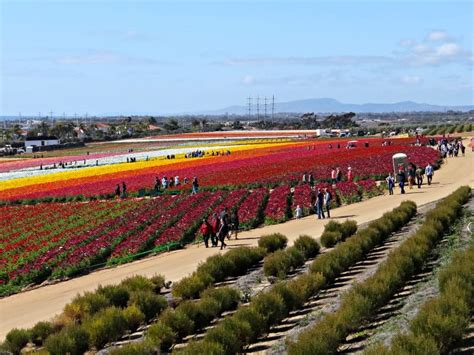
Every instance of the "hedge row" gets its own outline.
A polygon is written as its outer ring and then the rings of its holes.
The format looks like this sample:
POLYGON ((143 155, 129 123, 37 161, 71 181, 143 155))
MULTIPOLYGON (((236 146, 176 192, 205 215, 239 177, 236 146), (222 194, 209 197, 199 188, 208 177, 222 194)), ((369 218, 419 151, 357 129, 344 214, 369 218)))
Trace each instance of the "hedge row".
POLYGON ((166 299, 158 293, 164 285, 164 278, 158 275, 151 278, 146 278, 142 276, 134 276, 126 279, 116 286, 101 286, 95 291, 76 296, 70 303, 66 305, 62 313, 53 322, 40 322, 30 329, 13 329, 7 335, 1 347, 15 354, 19 354, 22 348, 30 341, 39 346, 44 346, 52 355, 59 354, 82 354, 91 347, 101 348, 107 343, 120 338, 127 330, 134 331, 142 324, 154 318, 168 306, 166 299))
POLYGON ((316 240, 306 235, 302 235, 295 241, 294 246, 282 250, 278 250, 271 254, 265 257, 263 269, 266 276, 272 276, 284 279, 289 272, 296 269, 304 264, 307 259, 316 257, 315 256, 319 253, 320 247, 316 240))
POLYGON ((369 319, 377 309, 388 302, 393 296, 416 271, 420 269, 430 253, 452 224, 461 214, 463 204, 468 200, 470 193, 470 187, 462 187, 443 200, 431 211, 427 214, 423 225, 408 239, 389 255, 388 259, 380 266, 374 275, 362 283, 355 286, 344 296, 340 308, 336 312, 326 316, 317 324, 299 335, 297 341, 288 342, 288 354, 335 354, 339 345, 351 332, 357 330, 361 323, 369 319))
POLYGON ((316 258, 312 264, 309 272, 287 282, 277 283, 270 291, 260 294, 251 300, 250 305, 240 307, 231 317, 227 317, 215 327, 209 330, 203 340, 191 343, 186 347, 178 351, 179 354, 193 354, 202 353, 219 355, 224 354, 233 354, 241 352, 244 347, 269 331, 271 327, 279 323, 294 310, 301 309, 306 302, 320 291, 323 286, 333 281, 334 277, 362 258, 369 250, 407 223, 416 214, 416 205, 411 202, 403 202, 400 206, 370 224, 366 230, 361 230, 329 252, 316 258), (350 254, 357 249, 356 254, 350 254), (335 271, 329 268, 335 266, 335 271), (324 257, 324 262, 320 261, 324 257))
POLYGON ((350 220, 346 220, 345 222, 341 223, 332 220, 326 224, 323 232, 321 236, 321 243, 325 248, 333 247, 335 244, 345 240, 350 236, 356 233, 357 229, 357 222, 350 220))
POLYGON ((223 255, 219 254, 207 258, 206 261, 199 265, 196 271, 189 276, 184 278, 173 285, 172 292, 175 297, 180 297, 184 299, 190 299, 197 298, 201 292, 213 284, 224 280, 228 277, 241 275, 246 273, 249 268, 259 263, 263 258, 266 253, 266 249, 260 248, 240 247, 229 251, 223 255))
POLYGON ((440 290, 440 295, 424 304, 410 324, 410 331, 404 334, 400 333, 395 336, 389 349, 380 344, 365 351, 369 355, 392 355, 405 353, 422 354, 429 354, 448 353, 462 338, 470 323, 470 315, 474 309, 474 244, 469 249, 455 253, 452 263, 440 271, 438 278, 440 290))

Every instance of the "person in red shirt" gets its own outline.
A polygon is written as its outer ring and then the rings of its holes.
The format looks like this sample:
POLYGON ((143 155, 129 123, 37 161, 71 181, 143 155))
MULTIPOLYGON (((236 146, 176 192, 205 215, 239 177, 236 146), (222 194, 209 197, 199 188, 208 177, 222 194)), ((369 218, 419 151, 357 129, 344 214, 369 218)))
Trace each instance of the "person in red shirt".
POLYGON ((351 167, 348 167, 347 178, 348 182, 352 182, 352 181, 354 177, 353 172, 351 167))
POLYGON ((217 235, 219 231, 220 227, 220 220, 217 214, 218 213, 214 213, 211 225, 211 242, 213 247, 216 247, 218 243, 218 239, 217 235))
POLYGON ((202 221, 203 222, 200 228, 200 233, 203 237, 204 243, 206 248, 208 248, 208 243, 211 232, 211 227, 207 220, 204 217, 202 221))

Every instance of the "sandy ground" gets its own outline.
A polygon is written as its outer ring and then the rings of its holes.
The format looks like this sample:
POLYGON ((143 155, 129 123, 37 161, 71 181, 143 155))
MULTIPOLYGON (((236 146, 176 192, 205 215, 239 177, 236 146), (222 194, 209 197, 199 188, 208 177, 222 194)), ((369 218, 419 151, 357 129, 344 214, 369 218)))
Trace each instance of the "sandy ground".
MULTIPOLYGON (((191 245, 184 250, 180 250, 147 258, 113 268, 100 270, 84 276, 56 284, 43 287, 0 299, 0 339, 3 339, 9 330, 16 327, 30 327, 39 321, 51 319, 55 314, 60 313, 65 305, 79 292, 94 290, 100 284, 105 285, 118 283, 124 278, 137 274, 148 276, 158 273, 164 275, 167 280, 176 281, 191 273, 199 263, 209 256, 221 252, 216 248, 207 249, 202 246, 191 245)), ((466 149, 466 157, 452 158, 447 161, 439 171, 435 172, 434 183, 429 187, 425 185, 420 189, 407 190, 407 195, 400 195, 398 191, 392 196, 386 195, 373 198, 369 200, 335 209, 332 214, 333 218, 341 219, 350 218, 362 223, 378 218, 385 212, 390 210, 399 205, 403 200, 410 199, 421 205, 444 197, 462 185, 469 185, 474 188, 474 154, 470 149, 466 149)), ((307 234, 315 237, 319 237, 327 220, 317 220, 313 215, 303 219, 289 221, 283 224, 268 226, 241 233, 237 241, 233 240, 228 242, 229 248, 246 245, 251 246, 257 244, 258 237, 262 235, 277 232, 285 234, 290 239, 290 245, 300 234, 307 234)))

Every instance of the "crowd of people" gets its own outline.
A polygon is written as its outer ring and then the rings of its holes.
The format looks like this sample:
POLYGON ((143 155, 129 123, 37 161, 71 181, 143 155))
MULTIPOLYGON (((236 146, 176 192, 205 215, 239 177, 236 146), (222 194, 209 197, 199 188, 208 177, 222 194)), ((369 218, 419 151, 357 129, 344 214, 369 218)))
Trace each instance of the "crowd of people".
POLYGON ((443 159, 449 157, 458 157, 460 152, 463 157, 465 154, 465 147, 460 139, 455 139, 452 141, 450 141, 444 136, 439 140, 438 145, 438 150, 440 153, 443 159))
POLYGON ((227 246, 225 242, 226 238, 229 239, 233 236, 237 239, 240 226, 238 214, 236 210, 233 211, 229 217, 228 207, 226 207, 219 213, 213 213, 210 223, 206 218, 203 218, 199 231, 203 239, 205 247, 209 248, 209 241, 211 241, 211 247, 218 247, 219 241, 221 250, 227 246))

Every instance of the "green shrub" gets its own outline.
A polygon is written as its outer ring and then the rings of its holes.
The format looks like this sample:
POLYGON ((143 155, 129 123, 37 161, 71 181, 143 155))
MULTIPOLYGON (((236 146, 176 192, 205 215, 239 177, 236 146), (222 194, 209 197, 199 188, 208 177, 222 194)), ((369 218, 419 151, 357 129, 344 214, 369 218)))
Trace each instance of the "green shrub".
POLYGON ((166 300, 163 296, 154 294, 150 290, 149 292, 143 291, 133 293, 129 301, 129 305, 133 305, 137 306, 140 311, 145 315, 145 321, 149 321, 155 317, 163 311, 168 305, 166 300))
POLYGON ((220 322, 218 327, 215 327, 209 330, 205 338, 208 342, 221 344, 226 354, 233 354, 240 353, 242 348, 245 343, 246 339, 250 338, 252 332, 251 325, 244 321, 235 319, 234 317, 226 318, 220 322))
POLYGON ((258 246, 267 250, 268 254, 276 251, 277 250, 282 249, 286 247, 288 241, 287 237, 279 233, 275 233, 273 234, 261 236, 258 242, 258 246))
POLYGON ((293 290, 297 296, 296 304, 298 305, 298 308, 301 308, 306 301, 312 296, 316 294, 321 288, 325 281, 323 276, 319 273, 314 272, 310 272, 302 275, 288 282, 288 287, 293 290))
POLYGON ((198 302, 190 301, 186 301, 180 304, 177 308, 180 312, 184 313, 187 317, 193 321, 195 329, 201 329, 209 325, 211 321, 215 318, 221 313, 220 308, 220 302, 214 299, 208 297, 203 299, 198 302))
POLYGON ((341 223, 338 222, 333 220, 331 220, 325 225, 324 230, 324 232, 340 232, 341 230, 341 223))
POLYGON ((51 355, 63 355, 68 353, 72 355, 82 355, 89 347, 88 343, 89 341, 88 333, 81 327, 77 325, 73 325, 62 329, 59 333, 50 335, 45 342, 45 347, 51 355))
POLYGON ((229 311, 236 308, 241 298, 241 295, 239 291, 233 288, 227 287, 221 287, 219 288, 211 288, 206 290, 201 293, 201 298, 204 299, 209 298, 218 301, 220 308, 221 312, 229 311))
POLYGON ((101 286, 97 289, 97 293, 104 295, 111 305, 122 308, 126 307, 128 301, 130 296, 128 291, 126 287, 120 286, 109 285, 107 286, 101 286))
POLYGON ((160 321, 159 321, 151 325, 146 334, 146 339, 150 340, 154 345, 158 347, 165 352, 169 350, 170 348, 175 342, 177 336, 176 332, 173 331, 171 327, 167 325, 160 321))
POLYGON ((255 265, 262 260, 266 253, 266 249, 260 248, 239 247, 231 250, 225 254, 225 257, 230 260, 233 264, 233 271, 230 276, 238 276, 243 274, 251 267, 255 265))
POLYGON ((182 349, 177 350, 176 353, 182 355, 194 355, 198 354, 215 355, 225 355, 226 353, 224 350, 223 346, 217 343, 208 341, 191 341, 187 346, 182 349))
POLYGON ((53 325, 49 322, 43 321, 37 323, 30 329, 31 339, 36 345, 41 346, 49 335, 51 335, 54 331, 53 325))
POLYGON ((26 346, 30 338, 30 332, 27 330, 14 328, 7 333, 5 342, 4 347, 10 351, 15 354, 19 354, 22 348, 26 346))
POLYGON ((321 243, 324 247, 329 248, 330 248, 337 244, 342 238, 342 233, 339 231, 324 231, 322 235, 321 236, 321 243))
POLYGON ((154 292, 158 294, 165 285, 165 280, 164 276, 158 274, 154 274, 150 279, 154 286, 154 292))
POLYGON ((194 324, 193 320, 189 318, 185 312, 178 308, 175 310, 168 309, 164 311, 160 317, 160 322, 170 327, 177 336, 177 337, 182 338, 192 333, 194 329, 194 324))
POLYGON ((94 346, 98 349, 100 349, 109 342, 116 340, 122 336, 127 328, 127 321, 122 310, 115 307, 110 307, 98 313, 84 322, 83 327, 89 336, 90 344, 94 346))
POLYGON ((440 354, 439 350, 437 349, 437 345, 433 338, 421 336, 416 336, 412 334, 408 334, 402 337, 399 335, 394 336, 391 347, 390 354, 394 355, 401 354, 426 355, 424 354, 440 354))
POLYGON ((99 293, 86 292, 82 295, 78 295, 73 299, 71 303, 67 304, 64 309, 64 314, 71 319, 75 321, 79 321, 83 320, 87 316, 91 316, 95 314, 106 307, 110 306, 110 302, 104 295, 99 293))
POLYGON ((197 298, 202 290, 203 290, 209 285, 213 282, 213 278, 208 274, 201 273, 201 274, 195 273, 185 278, 174 284, 172 290, 172 294, 176 297, 180 297, 186 299, 197 298))
POLYGON ((305 259, 313 258, 319 253, 320 247, 316 240, 313 238, 307 235, 302 235, 298 237, 294 243, 294 246, 301 251, 304 255, 305 259))
POLYGON ((253 299, 252 303, 255 310, 261 314, 264 318, 265 330, 268 330, 271 325, 275 324, 286 316, 287 312, 286 306, 282 297, 275 293, 266 292, 259 295, 253 299))
POLYGON ((261 330, 265 325, 265 317, 258 312, 252 307, 241 307, 235 312, 234 318, 241 322, 245 322, 251 325, 252 333, 248 333, 248 338, 246 339, 246 343, 249 344, 257 340, 261 330))
POLYGON ((146 341, 142 341, 140 342, 136 342, 130 343, 118 348, 113 348, 110 352, 111 355, 149 355, 154 353, 153 347, 146 341))
POLYGON ((126 320, 127 325, 127 329, 134 331, 135 330, 142 324, 145 322, 145 316, 143 312, 135 305, 130 305, 123 310, 123 314, 126 320))
POLYGON ((300 267, 304 265, 305 259, 303 252, 294 246, 287 248, 285 251, 289 258, 291 268, 295 269, 300 267))
POLYGON ((290 288, 288 284, 284 282, 280 282, 277 284, 272 288, 270 292, 278 295, 282 297, 286 310, 285 312, 288 313, 292 310, 296 309, 297 305, 299 305, 299 298, 295 290, 290 288))
POLYGON ((273 276, 281 278, 285 278, 287 273, 290 268, 290 260, 288 254, 283 250, 279 250, 269 255, 264 259, 264 268, 263 268, 265 276, 273 276))
POLYGON ((345 239, 356 233, 358 228, 357 226, 357 222, 352 220, 346 220, 345 222, 341 224, 341 230, 340 230, 343 236, 343 239, 345 239))
POLYGON ((223 280, 230 275, 234 273, 234 265, 230 259, 225 256, 219 254, 207 258, 205 262, 199 265, 197 269, 197 274, 206 273, 210 275, 213 278, 214 282, 223 280))
POLYGON ((120 285, 126 288, 129 292, 146 291, 154 291, 156 287, 154 283, 151 279, 145 277, 140 275, 136 275, 127 278, 122 281, 120 285))

